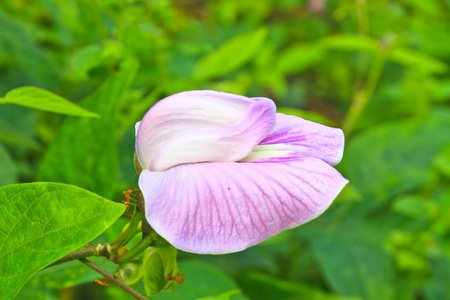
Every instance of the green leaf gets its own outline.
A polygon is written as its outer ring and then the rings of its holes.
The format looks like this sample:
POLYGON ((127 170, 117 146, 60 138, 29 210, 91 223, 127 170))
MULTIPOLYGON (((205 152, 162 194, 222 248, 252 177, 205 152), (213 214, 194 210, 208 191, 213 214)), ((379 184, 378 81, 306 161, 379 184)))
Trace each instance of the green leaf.
POLYGON ((448 144, 433 160, 433 165, 435 169, 441 173, 449 178, 450 178, 450 144, 448 144))
POLYGON ((341 50, 346 51, 367 53, 372 54, 376 54, 378 48, 377 41, 369 37, 357 35, 333 35, 335 36, 326 37, 320 41, 324 48, 336 50, 341 50))
POLYGON ((399 121, 378 126, 364 132, 350 141, 346 147, 344 159, 339 166, 344 174, 363 196, 365 209, 369 210, 384 201, 400 193, 412 190, 428 182, 431 178, 433 171, 431 167, 433 159, 446 145, 450 144, 450 136, 447 131, 450 126, 450 110, 441 109, 430 113, 429 117, 421 120, 399 121))
POLYGON ((347 297, 359 297, 366 300, 377 300, 381 299, 386 300, 395 299, 394 269, 389 255, 385 253, 380 245, 369 241, 365 239, 356 237, 347 231, 329 231, 327 232, 318 233, 311 237, 312 246, 324 275, 327 281, 333 290, 340 295, 347 297))
POLYGON ((75 184, 109 198, 113 195, 114 191, 112 187, 117 180, 118 161, 117 146, 115 135, 117 121, 117 106, 126 93, 136 74, 138 64, 132 60, 126 60, 122 65, 120 71, 107 80, 94 92, 81 101, 80 105, 101 115, 102 119, 67 118, 64 122, 57 137, 45 156, 40 166, 38 178, 42 181, 55 181, 75 184))
POLYGON ((262 45, 267 35, 267 29, 263 26, 262 28, 246 33, 237 36, 226 41, 220 48, 204 57, 199 61, 194 70, 194 77, 198 80, 204 80, 225 74, 234 70, 242 66, 249 61, 260 48, 262 45))
MULTIPOLYGON (((93 280, 102 278, 102 275, 76 260, 53 266, 40 271, 36 274, 25 284, 16 297, 15 300, 29 300, 32 293, 38 291, 44 295, 53 294, 57 295, 57 291, 63 289, 72 287, 87 283, 92 283, 93 280)), ((108 272, 114 274, 117 268, 117 265, 108 261, 103 257, 90 257, 89 260, 98 265, 108 272)), ((117 222, 107 229, 110 230, 117 222)), ((57 297, 54 299, 58 299, 61 297, 57 297)), ((43 299, 47 300, 45 297, 43 299)))
POLYGON ((42 287, 35 287, 37 288, 29 289, 25 289, 21 290, 19 294, 13 299, 18 300, 27 300, 31 299, 36 300, 60 300, 61 298, 58 292, 59 291, 44 288, 42 287))
POLYGON ((60 76, 57 68, 46 51, 44 51, 43 48, 37 47, 29 32, 30 31, 25 24, 11 18, 0 9, 0 27, 2 31, 0 35, 0 45, 3 53, 7 53, 13 60, 17 61, 19 65, 26 73, 30 75, 36 80, 47 87, 54 86, 59 82, 60 76))
MULTIPOLYGON (((179 268, 184 275, 185 280, 183 285, 175 284, 172 291, 165 293, 161 293, 152 298, 156 300, 174 300, 195 299, 203 297, 215 296, 235 290, 239 290, 239 286, 228 276, 225 274, 218 268, 211 264, 193 260, 181 261, 179 264, 179 268)), ((231 299, 236 300, 249 299, 242 294, 232 295, 231 299)))
POLYGON ((409 67, 413 69, 419 69, 426 72, 443 74, 447 72, 448 68, 446 64, 430 56, 420 52, 406 48, 400 47, 393 50, 389 58, 390 60, 402 65, 409 67))
POLYGON ((222 293, 216 296, 211 296, 199 298, 195 299, 197 300, 228 300, 234 295, 240 294, 242 292, 239 290, 233 290, 228 292, 222 293))
MULTIPOLYGON (((446 64, 424 53, 404 47, 398 47, 394 45, 389 57, 388 58, 389 60, 413 69, 419 69, 423 71, 434 73, 445 73, 448 69, 446 64)), ((372 55, 376 55, 379 50, 378 41, 375 39, 369 37, 356 35, 337 35, 325 38, 320 41, 323 47, 327 49, 348 51, 366 53, 372 55)))
POLYGON ((0 171, 0 186, 2 186, 15 183, 17 182, 17 168, 6 148, 0 143, 0 160, 1 164, 0 171))
POLYGON ((289 299, 293 300, 296 299, 321 300, 350 300, 350 298, 341 297, 336 295, 325 292, 315 287, 300 283, 283 280, 258 271, 248 271, 238 275, 238 281, 244 292, 253 299, 257 300, 259 299, 263 300, 289 299))
POLYGON ((431 259, 431 275, 428 279, 425 284, 424 292, 427 300, 450 300, 450 296, 448 286, 448 280, 450 277, 450 257, 446 256, 442 256, 431 259))
POLYGON ((121 204, 115 203, 75 186, 55 183, 28 183, 5 186, 0 188, 0 258, 2 262, 0 270, 0 289, 4 299, 12 299, 29 278, 39 270, 95 238, 123 214, 125 207, 121 204))
POLYGON ((35 140, 35 130, 39 112, 35 110, 31 110, 24 107, 18 106, 11 104, 0 105, 0 141, 6 144, 23 146, 31 148, 34 150, 40 149, 41 146, 35 140), (20 123, 16 121, 20 119, 20 123))
POLYGON ((144 252, 143 267, 143 277, 145 289, 148 296, 154 296, 175 283, 173 281, 168 280, 166 276, 176 276, 178 272, 176 259, 177 257, 177 249, 172 246, 168 246, 166 247, 150 247, 144 252))
POLYGON ((318 43, 300 43, 292 46, 280 53, 279 57, 280 57, 276 65, 277 70, 286 74, 291 74, 300 72, 308 68, 313 66, 321 61, 325 57, 326 53, 322 44, 318 43))
POLYGON ((99 118, 99 115, 82 108, 67 100, 46 90, 35 87, 22 87, 11 90, 7 93, 4 98, 0 98, 0 104, 5 103, 9 103, 56 113, 85 117, 92 117, 99 118))
POLYGON ((433 203, 427 201, 421 197, 417 195, 408 195, 410 196, 405 196, 398 198, 393 204, 393 210, 413 217, 420 218, 426 218, 430 211, 433 207, 433 203))
POLYGON ((96 67, 102 63, 101 55, 103 50, 99 45, 95 44, 91 44, 77 51, 73 56, 70 63, 68 72, 67 76, 73 80, 85 80, 89 77, 87 75, 90 70, 96 67))

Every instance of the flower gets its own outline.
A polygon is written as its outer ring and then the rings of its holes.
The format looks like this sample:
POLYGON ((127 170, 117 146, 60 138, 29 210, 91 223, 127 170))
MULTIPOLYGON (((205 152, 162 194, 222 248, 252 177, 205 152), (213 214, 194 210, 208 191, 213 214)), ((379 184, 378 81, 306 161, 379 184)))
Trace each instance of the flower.
POLYGON ((296 117, 277 113, 274 102, 267 98, 250 98, 228 93, 204 90, 183 92, 168 97, 156 103, 136 125, 136 152, 142 171, 139 178, 139 185, 145 200, 145 215, 153 229, 175 247, 188 252, 216 254, 240 251, 256 244, 286 229, 295 227, 317 217, 326 210, 348 181, 332 167, 340 161, 343 155, 344 139, 342 131, 296 117))

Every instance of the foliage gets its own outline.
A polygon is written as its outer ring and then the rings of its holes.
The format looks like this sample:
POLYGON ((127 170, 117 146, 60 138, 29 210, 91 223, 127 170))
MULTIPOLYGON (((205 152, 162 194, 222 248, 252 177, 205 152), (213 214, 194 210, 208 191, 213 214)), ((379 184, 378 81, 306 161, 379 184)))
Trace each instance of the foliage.
MULTIPOLYGON (((0 248, 0 299, 9 299, 25 284, 16 299, 28 299, 39 294, 42 299, 58 299, 66 293, 91 299, 130 299, 128 295, 114 286, 104 288, 90 283, 101 276, 76 261, 37 271, 95 238, 95 243, 111 242, 119 235, 129 220, 127 213, 110 228, 111 223, 125 210, 123 204, 115 204, 101 197, 123 202, 122 191, 137 187, 133 164, 134 146, 134 125, 156 101, 168 95, 185 90, 212 89, 246 95, 271 97, 282 111, 345 129, 347 142, 343 162, 337 167, 351 182, 326 213, 308 224, 285 232, 259 245, 238 253, 220 256, 206 256, 178 253, 178 265, 169 252, 171 268, 163 264, 158 272, 184 275, 184 285, 173 284, 173 291, 159 293, 154 299, 401 299, 450 299, 447 286, 450 266, 450 192, 448 188, 450 181, 450 82, 448 78, 450 53, 450 26, 447 20, 450 2, 446 0, 359 1, 287 0, 248 1, 244 0, 193 1, 174 0, 88 1, 71 0, 67 1, 45 0, 27 1, 5 0, 0 3, 0 148, 0 241, 8 245, 0 248), (38 254, 16 265, 17 260, 31 254, 20 241, 38 229, 51 233, 47 240, 37 239, 33 248, 38 254), (31 221, 27 232, 15 232, 13 217, 31 221), (61 223, 80 226, 76 236, 62 231, 61 223), (9 185, 40 180, 75 184, 81 188, 63 184, 41 183, 9 185), (40 208, 30 215, 26 209, 30 203, 40 208), (69 195, 70 202, 62 202, 57 193, 69 195), (20 276, 13 282, 4 278, 6 274, 20 276), (6 286, 15 285, 6 293, 6 286)), ((101 258, 91 259, 113 274, 118 270, 116 265, 101 258)), ((151 258, 139 256, 128 262, 140 266, 151 258)), ((151 288, 141 283, 133 288, 144 294, 151 288)), ((165 281, 152 288, 163 289, 168 286, 165 281)), ((147 269, 143 276, 152 276, 152 270, 147 269)))

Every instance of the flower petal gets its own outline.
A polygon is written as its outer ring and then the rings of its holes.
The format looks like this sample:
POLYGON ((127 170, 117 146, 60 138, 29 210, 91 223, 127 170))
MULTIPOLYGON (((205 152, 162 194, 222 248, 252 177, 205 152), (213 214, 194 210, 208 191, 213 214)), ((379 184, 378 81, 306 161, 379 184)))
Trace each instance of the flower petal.
POLYGON ((276 125, 274 131, 263 140, 248 156, 241 160, 245 162, 276 162, 294 160, 299 157, 310 156, 318 158, 326 162, 331 165, 335 165, 341 161, 345 142, 343 133, 341 129, 329 127, 293 116, 276 113, 276 125))
POLYGON ((265 98, 254 99, 227 93, 212 91, 190 91, 173 95, 162 100, 152 107, 137 127, 136 148, 139 160, 143 168, 155 171, 166 170, 178 164, 198 162, 208 162, 237 161, 248 155, 258 143, 266 137, 273 129, 275 125, 275 106, 272 100, 265 98))
POLYGON ((217 254, 239 251, 256 244, 286 229, 300 225, 320 215, 332 202, 347 182, 335 169, 319 159, 306 157, 300 160, 283 163, 238 163, 234 162, 186 164, 177 166, 163 172, 142 171, 139 180, 139 186, 144 195, 146 210, 146 217, 150 225, 163 237, 176 247, 187 252, 217 254))

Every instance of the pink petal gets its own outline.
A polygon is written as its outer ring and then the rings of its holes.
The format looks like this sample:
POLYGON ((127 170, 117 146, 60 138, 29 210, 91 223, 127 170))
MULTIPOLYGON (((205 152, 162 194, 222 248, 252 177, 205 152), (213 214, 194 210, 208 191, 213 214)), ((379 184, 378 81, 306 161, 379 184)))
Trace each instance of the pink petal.
POLYGON ((162 100, 152 107, 137 127, 136 146, 138 157, 142 167, 154 171, 162 171, 183 163, 206 162, 237 161, 248 155, 258 143, 266 137, 273 129, 275 125, 275 106, 272 100, 265 98, 254 99, 227 93, 212 91, 190 91, 173 95, 162 100))
POLYGON ((250 155, 242 160, 248 162, 276 162, 293 160, 305 156, 310 156, 318 158, 326 162, 331 165, 335 165, 341 161, 345 142, 343 133, 341 129, 330 127, 302 119, 298 117, 277 113, 276 116, 276 126, 272 133, 266 137, 250 155))
POLYGON ((239 251, 256 244, 286 229, 298 226, 320 215, 332 202, 347 182, 336 170, 320 159, 308 157, 295 161, 280 163, 237 163, 233 162, 215 163, 203 163, 180 165, 163 172, 142 171, 138 184, 144 195, 146 208, 146 217, 151 226, 163 237, 176 247, 187 252, 217 254, 239 251))

